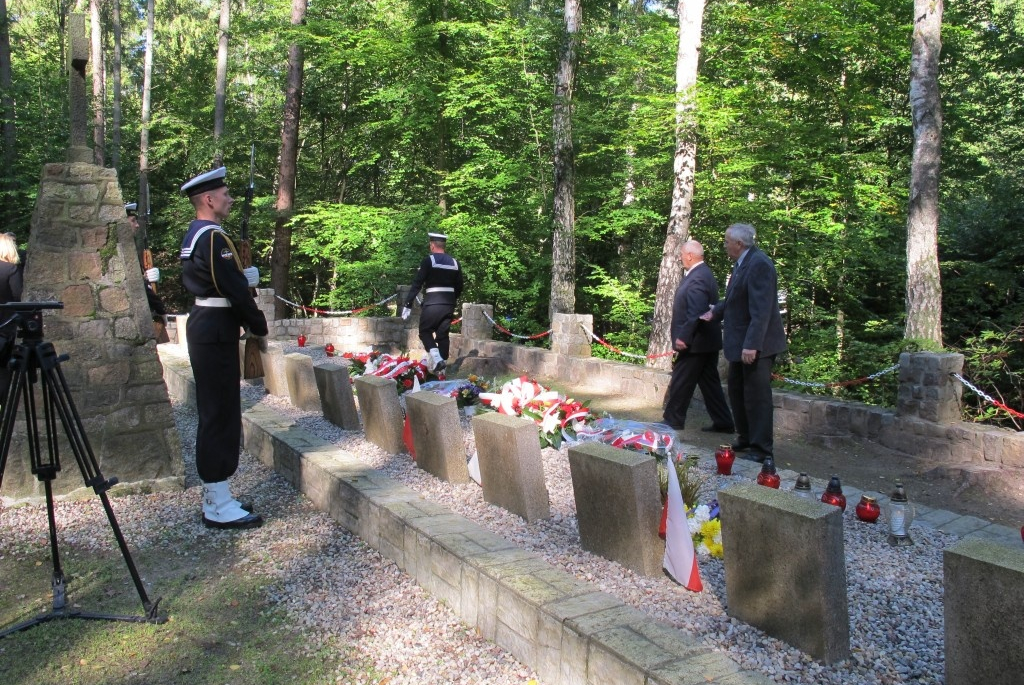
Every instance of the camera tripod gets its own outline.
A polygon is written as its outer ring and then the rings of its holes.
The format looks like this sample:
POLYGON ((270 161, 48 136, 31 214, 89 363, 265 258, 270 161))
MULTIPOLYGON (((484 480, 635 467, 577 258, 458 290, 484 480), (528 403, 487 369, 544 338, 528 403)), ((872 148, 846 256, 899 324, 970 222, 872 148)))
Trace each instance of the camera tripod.
POLYGON ((21 302, 0 304, 0 318, 7 323, 17 319, 19 343, 14 347, 9 366, 13 373, 0 416, 0 486, 6 467, 20 401, 25 413, 26 437, 32 473, 44 484, 53 572, 52 576, 53 610, 0 631, 0 638, 52 620, 69 618, 137 622, 163 623, 168 619, 157 617, 159 598, 154 603, 149 599, 108 499, 107 491, 118 482, 116 478, 105 479, 100 471, 60 365, 69 356, 57 354, 52 344, 42 340, 42 309, 63 309, 61 302, 21 302), (86 485, 91 487, 101 500, 109 523, 142 603, 145 614, 141 616, 114 615, 73 610, 68 607, 66 593, 67 578, 62 569, 56 529, 52 483, 61 469, 58 447, 57 423, 59 419, 86 485), (38 382, 41 386, 41 406, 46 448, 45 455, 38 422, 35 387, 38 382))

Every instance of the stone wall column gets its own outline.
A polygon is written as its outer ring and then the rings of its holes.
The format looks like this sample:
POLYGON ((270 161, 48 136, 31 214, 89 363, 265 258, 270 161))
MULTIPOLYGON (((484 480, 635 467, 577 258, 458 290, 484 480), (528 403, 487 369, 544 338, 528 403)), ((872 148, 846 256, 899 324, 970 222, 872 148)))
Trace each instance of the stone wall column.
POLYGON ((493 305, 486 304, 464 303, 462 307, 462 314, 461 333, 464 340, 493 340, 493 326, 487 317, 493 318, 493 305))
POLYGON ((593 316, 578 314, 555 314, 552 321, 551 350, 557 354, 584 358, 591 357, 591 339, 590 334, 593 330, 593 316))
POLYGON ((962 373, 964 355, 951 353, 918 352, 900 354, 899 382, 897 412, 900 416, 918 418, 927 421, 944 424, 960 422, 961 418, 961 405, 962 385, 950 373, 962 373))

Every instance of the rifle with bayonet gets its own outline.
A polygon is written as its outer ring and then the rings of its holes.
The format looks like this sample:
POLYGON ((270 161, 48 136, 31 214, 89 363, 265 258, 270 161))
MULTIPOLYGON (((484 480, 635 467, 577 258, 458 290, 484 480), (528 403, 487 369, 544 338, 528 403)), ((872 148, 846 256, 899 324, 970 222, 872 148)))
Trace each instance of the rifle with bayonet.
MULTIPOLYGON (((157 295, 156 283, 145 280, 145 286, 147 293, 147 301, 150 307, 154 324, 154 333, 158 344, 171 342, 167 331, 164 306, 157 295)), ((142 179, 144 196, 146 207, 142 222, 140 222, 140 229, 142 241, 142 266, 145 273, 154 268, 154 261, 148 241, 148 234, 152 218, 150 188, 148 181, 148 176, 144 175, 142 179)))
MULTIPOLYGON (((238 249, 240 259, 243 269, 252 266, 252 254, 249 236, 249 226, 255 187, 255 144, 251 144, 249 184, 246 189, 238 249)), ((258 340, 248 334, 245 345, 243 364, 243 377, 247 379, 263 377, 264 374, 258 340)), ((255 299, 257 294, 255 288, 249 290, 255 299)))

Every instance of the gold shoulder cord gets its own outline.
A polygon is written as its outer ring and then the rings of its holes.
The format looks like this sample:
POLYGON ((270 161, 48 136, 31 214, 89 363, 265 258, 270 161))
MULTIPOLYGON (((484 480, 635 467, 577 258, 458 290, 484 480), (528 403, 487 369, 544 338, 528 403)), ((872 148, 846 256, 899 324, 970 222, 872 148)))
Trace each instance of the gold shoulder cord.
MULTIPOLYGON (((215 288, 222 297, 224 295, 217 284, 214 265, 214 236, 210 235, 210 259, 211 277, 215 288)), ((233 242, 227 234, 221 232, 222 236, 227 243, 232 253, 233 258, 239 271, 243 270, 237 252, 237 250, 233 242)))

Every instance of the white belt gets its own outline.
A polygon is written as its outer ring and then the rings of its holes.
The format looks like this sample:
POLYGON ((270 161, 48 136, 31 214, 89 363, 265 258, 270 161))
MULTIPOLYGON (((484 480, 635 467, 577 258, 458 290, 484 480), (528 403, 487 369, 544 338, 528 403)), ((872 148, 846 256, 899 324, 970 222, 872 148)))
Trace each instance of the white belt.
POLYGON ((230 308, 231 304, 227 298, 213 297, 196 297, 195 302, 196 306, 205 307, 209 307, 230 308))
POLYGON ((425 290, 426 293, 445 292, 449 292, 454 293, 454 287, 432 287, 425 290))

